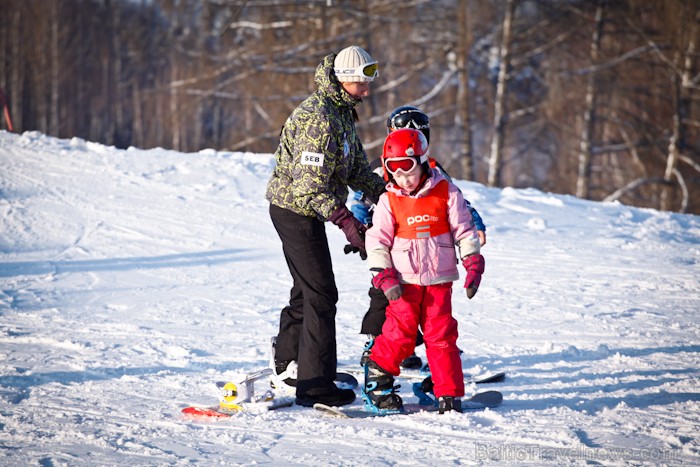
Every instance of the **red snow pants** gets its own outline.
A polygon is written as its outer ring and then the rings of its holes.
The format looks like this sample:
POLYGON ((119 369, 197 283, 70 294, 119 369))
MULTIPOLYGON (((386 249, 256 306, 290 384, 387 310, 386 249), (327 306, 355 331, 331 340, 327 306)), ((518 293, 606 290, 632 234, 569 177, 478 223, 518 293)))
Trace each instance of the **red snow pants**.
POLYGON ((462 365, 457 345, 458 331, 457 321, 452 317, 451 297, 452 293, 452 282, 428 286, 422 286, 411 284, 402 284, 404 292, 398 300, 389 302, 386 312, 386 320, 382 329, 382 334, 376 337, 369 357, 382 368, 396 377, 400 374, 400 362, 414 353, 416 338, 419 326, 423 331, 426 348, 426 353, 434 385, 434 393, 436 397, 445 396, 463 397, 465 392, 462 365))

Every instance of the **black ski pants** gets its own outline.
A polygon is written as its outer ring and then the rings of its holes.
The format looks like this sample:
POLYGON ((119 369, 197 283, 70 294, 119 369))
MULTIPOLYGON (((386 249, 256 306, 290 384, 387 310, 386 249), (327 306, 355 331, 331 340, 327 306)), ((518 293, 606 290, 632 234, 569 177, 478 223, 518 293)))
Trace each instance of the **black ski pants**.
POLYGON ((370 302, 368 310, 363 319, 361 329, 361 334, 377 336, 381 334, 383 325, 386 319, 386 309, 390 303, 381 289, 370 287, 368 294, 370 298, 370 302))
POLYGON ((279 331, 276 347, 276 357, 278 361, 296 360, 298 365, 297 384, 297 396, 302 396, 310 389, 334 387, 337 363, 335 318, 338 296, 324 222, 312 217, 302 216, 274 205, 270 205, 270 215, 274 226, 282 242, 284 255, 293 280, 289 304, 281 311, 279 331))

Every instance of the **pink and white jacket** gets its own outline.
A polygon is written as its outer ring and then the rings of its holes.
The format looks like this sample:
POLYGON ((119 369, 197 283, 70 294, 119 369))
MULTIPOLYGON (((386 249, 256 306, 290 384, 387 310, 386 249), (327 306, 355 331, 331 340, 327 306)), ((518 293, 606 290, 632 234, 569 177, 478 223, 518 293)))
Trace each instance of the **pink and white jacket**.
POLYGON ((449 227, 448 231, 434 235, 420 233, 421 238, 405 238, 397 235, 397 227, 420 223, 426 216, 420 212, 393 213, 389 193, 382 194, 377 204, 372 218, 373 224, 366 234, 365 244, 370 269, 394 267, 398 270, 402 282, 425 286, 456 281, 459 277, 455 245, 459 248, 459 259, 480 252, 480 244, 469 208, 460 190, 436 169, 431 169, 431 175, 417 193, 412 195, 390 182, 387 186, 387 191, 399 197, 419 198, 428 196, 443 181, 448 184, 446 198, 446 222, 449 227), (397 219, 397 214, 403 217, 409 216, 405 219, 397 219))

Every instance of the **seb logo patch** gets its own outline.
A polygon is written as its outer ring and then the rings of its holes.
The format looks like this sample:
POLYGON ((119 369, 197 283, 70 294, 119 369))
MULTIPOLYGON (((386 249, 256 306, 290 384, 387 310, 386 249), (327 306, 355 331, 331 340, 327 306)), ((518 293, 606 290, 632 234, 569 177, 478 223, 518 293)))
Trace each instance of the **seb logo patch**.
POLYGON ((301 164, 322 167, 324 162, 324 154, 320 153, 315 153, 311 152, 303 151, 301 157, 301 164))

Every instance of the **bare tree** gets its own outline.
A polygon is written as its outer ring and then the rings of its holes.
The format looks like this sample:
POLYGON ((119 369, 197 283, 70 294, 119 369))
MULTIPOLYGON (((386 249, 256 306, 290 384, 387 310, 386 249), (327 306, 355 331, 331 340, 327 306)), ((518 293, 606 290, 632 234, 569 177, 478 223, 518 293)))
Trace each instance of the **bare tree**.
POLYGON ((409 104, 420 106, 432 117, 431 153, 454 175, 498 185, 505 183, 600 199, 612 196, 629 204, 700 212, 700 117, 697 1, 585 0, 470 1, 466 0, 332 0, 155 0, 147 2, 104 0, 0 0, 5 26, 0 32, 0 76, 17 130, 39 130, 61 137, 78 136, 116 146, 167 147, 191 152, 205 147, 256 152, 274 152, 283 120, 315 87, 313 72, 323 56, 354 43, 366 47, 380 62, 380 74, 365 105, 359 106, 358 130, 369 156, 376 158, 386 134, 383 121, 394 106, 409 104), (606 8, 597 22, 593 21, 597 6, 606 8), (490 154, 488 160, 473 154, 490 154))
POLYGON ((50 14, 48 19, 49 23, 49 32, 50 70, 49 78, 50 92, 49 117, 48 133, 56 135, 59 135, 60 131, 59 113, 60 97, 59 99, 60 79, 59 70, 60 66, 59 61, 59 50, 60 46, 59 39, 59 31, 61 15, 60 12, 60 6, 58 0, 50 0, 49 7, 50 14))
MULTIPOLYGON (((691 106, 691 93, 693 74, 695 70, 695 63, 697 56, 696 50, 698 37, 700 30, 698 26, 700 22, 700 8, 696 2, 693 7, 678 9, 681 16, 680 23, 687 24, 683 18, 687 16, 691 18, 686 34, 687 38, 685 51, 678 49, 673 65, 679 64, 677 72, 674 68, 671 73, 673 84, 673 101, 675 109, 673 116, 672 130, 669 142, 666 166, 664 173, 664 181, 670 183, 675 175, 681 187, 685 185, 681 174, 676 169, 678 161, 686 150, 687 146, 686 138, 691 106)), ((666 186, 662 189, 660 208, 666 210, 670 209, 671 202, 670 187, 666 186)), ((681 202, 680 212, 685 212, 688 205, 687 192, 681 202)))
MULTIPOLYGON (((578 169, 578 173, 576 187, 576 196, 583 198, 588 198, 589 194, 589 188, 593 147, 593 138, 595 133, 596 117, 596 97, 597 93, 596 84, 596 73, 593 71, 588 74, 585 97, 585 108, 583 120, 583 131, 581 136, 578 169)), ((592 37, 590 45, 590 62, 593 67, 599 62, 599 53, 603 28, 604 0, 596 0, 595 20, 592 37)))
POLYGON ((469 15, 469 0, 459 0, 457 8, 458 27, 457 31, 458 37, 456 55, 456 64, 459 81, 457 93, 457 110, 455 114, 455 125, 461 129, 461 136, 458 155, 461 165, 461 177, 467 180, 474 180, 473 165, 474 167, 471 133, 471 119, 468 59, 472 42, 471 19, 469 15))
POLYGON ((515 10, 515 0, 507 0, 502 26, 502 37, 499 49, 499 70, 496 87, 496 92, 494 104, 494 115, 493 119, 494 125, 489 164, 488 181, 487 179, 488 186, 499 186, 501 182, 501 175, 503 155, 502 155, 505 136, 506 124, 505 120, 507 84, 510 68, 510 51, 512 36, 513 22, 513 18, 515 10))
POLYGON ((11 114, 14 115, 17 131, 23 130, 23 107, 21 98, 24 88, 24 79, 23 70, 25 65, 24 60, 22 34, 21 26, 22 20, 22 8, 17 6, 11 14, 10 31, 9 38, 10 52, 9 56, 11 65, 10 70, 10 100, 11 114))

